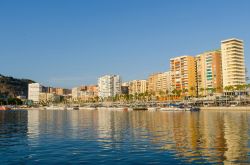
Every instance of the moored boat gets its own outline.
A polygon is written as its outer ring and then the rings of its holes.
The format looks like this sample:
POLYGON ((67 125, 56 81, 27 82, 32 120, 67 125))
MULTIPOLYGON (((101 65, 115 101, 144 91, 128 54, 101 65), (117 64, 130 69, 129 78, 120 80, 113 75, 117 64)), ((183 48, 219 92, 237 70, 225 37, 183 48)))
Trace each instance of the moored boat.
POLYGON ((145 106, 136 106, 132 108, 134 109, 132 110, 137 111, 145 111, 149 109, 145 106))
POLYGON ((11 108, 6 106, 0 106, 0 110, 11 110, 11 108))
POLYGON ((66 110, 80 110, 79 106, 73 106, 71 107, 67 107, 66 110))
POLYGON ((148 111, 153 112, 158 110, 160 108, 156 107, 148 107, 148 109, 147 107, 148 111))
POLYGON ((95 107, 79 107, 80 110, 97 110, 97 108, 95 107))
POLYGON ((124 111, 126 109, 123 107, 109 107, 106 109, 113 111, 124 111))
POLYGON ((66 110, 66 107, 56 106, 47 106, 49 107, 44 107, 45 110, 66 110))

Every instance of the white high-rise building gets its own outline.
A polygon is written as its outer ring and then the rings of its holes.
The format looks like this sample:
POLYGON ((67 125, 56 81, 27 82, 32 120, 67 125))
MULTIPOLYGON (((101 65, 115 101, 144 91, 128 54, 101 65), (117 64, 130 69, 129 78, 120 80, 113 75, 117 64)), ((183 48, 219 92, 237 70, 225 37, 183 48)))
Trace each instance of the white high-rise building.
POLYGON ((34 102, 39 102, 39 96, 41 92, 42 94, 42 86, 38 83, 32 83, 28 85, 28 100, 32 100, 34 102))
POLYGON ((80 88, 76 87, 72 88, 72 99, 75 100, 79 98, 80 96, 80 88))
POLYGON ((222 67, 223 83, 223 87, 230 86, 246 84, 246 76, 244 54, 244 46, 243 41, 238 39, 233 38, 227 40, 221 41, 221 45, 222 63, 222 67))
POLYGON ((98 81, 98 96, 102 98, 111 97, 112 97, 118 94, 121 94, 121 83, 122 85, 121 77, 118 75, 106 75, 104 76, 99 78, 98 81))

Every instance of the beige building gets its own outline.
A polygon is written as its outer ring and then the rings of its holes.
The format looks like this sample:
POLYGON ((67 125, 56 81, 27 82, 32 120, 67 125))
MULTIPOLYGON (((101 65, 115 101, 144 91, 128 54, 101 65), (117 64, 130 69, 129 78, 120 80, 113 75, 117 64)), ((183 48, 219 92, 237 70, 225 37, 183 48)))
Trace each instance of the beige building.
POLYGON ((223 87, 234 85, 239 85, 246 84, 246 76, 244 54, 244 46, 243 41, 238 39, 233 38, 227 40, 221 41, 222 64, 223 82, 223 87))
POLYGON ((96 99, 94 98, 98 96, 98 86, 96 85, 87 85, 89 86, 84 86, 76 87, 72 89, 72 99, 75 101, 81 100, 82 101, 87 101, 91 99, 96 99))
POLYGON ((217 93, 221 93, 222 91, 222 67, 221 54, 220 50, 214 50, 216 51, 211 51, 205 52, 197 56, 196 55, 197 74, 197 83, 199 91, 199 95, 208 95, 211 90, 214 89, 217 93))
POLYGON ((164 72, 162 73, 155 73, 149 76, 148 81, 148 91, 151 92, 158 94, 161 92, 166 92, 167 90, 170 94, 171 92, 171 72, 164 72))
POLYGON ((44 103, 51 102, 59 102, 60 100, 60 96, 57 95, 52 93, 40 93, 39 96, 39 101, 44 103))
POLYGON ((133 94, 133 95, 137 93, 137 94, 144 93, 147 91, 147 80, 132 80, 134 81, 130 81, 129 84, 129 94, 133 94))
POLYGON ((172 89, 175 90, 173 89, 184 91, 184 89, 188 90, 188 92, 186 94, 186 95, 193 96, 195 95, 196 83, 196 68, 195 57, 189 56, 181 56, 179 57, 178 57, 170 59, 171 77, 172 89))
POLYGON ((58 95, 63 96, 71 94, 71 90, 70 89, 60 88, 47 87, 47 91, 48 93, 52 93, 58 95))

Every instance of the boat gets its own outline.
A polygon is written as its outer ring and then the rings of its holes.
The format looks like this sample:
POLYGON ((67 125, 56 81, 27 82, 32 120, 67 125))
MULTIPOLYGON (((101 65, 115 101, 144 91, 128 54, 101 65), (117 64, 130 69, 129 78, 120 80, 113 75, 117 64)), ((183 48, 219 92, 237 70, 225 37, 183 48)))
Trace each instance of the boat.
POLYGON ((126 108, 118 107, 112 107, 108 108, 108 110, 119 111, 124 111, 125 109, 126 108))
POLYGON ((46 110, 66 110, 66 107, 56 106, 49 106, 44 108, 46 110))
POLYGON ((148 107, 148 109, 147 107, 148 111, 153 112, 158 110, 160 108, 156 107, 148 107))
POLYGON ((200 108, 198 107, 190 107, 190 111, 193 112, 201 111, 200 110, 200 108))
POLYGON ((180 105, 178 104, 170 104, 166 107, 160 108, 160 111, 187 111, 188 109, 188 108, 181 104, 180 105))
POLYGON ((67 107, 66 110, 80 110, 79 106, 73 106, 71 107, 67 107))
POLYGON ((127 111, 133 111, 133 108, 129 107, 128 106, 127 111))
POLYGON ((201 108, 190 106, 189 106, 182 104, 177 105, 179 104, 171 104, 167 107, 164 107, 159 110, 162 111, 199 111, 200 109, 201 108))
POLYGON ((6 106, 0 106, 0 110, 11 110, 11 108, 6 106))
POLYGON ((109 108, 105 107, 98 107, 97 110, 107 110, 109 108))
POLYGON ((95 107, 79 107, 79 110, 97 110, 97 108, 95 107))
POLYGON ((173 107, 164 107, 159 109, 161 110, 159 111, 186 111, 189 110, 185 108, 173 107))
POLYGON ((147 106, 141 105, 140 105, 133 107, 133 110, 136 111, 144 111, 148 110, 147 106))

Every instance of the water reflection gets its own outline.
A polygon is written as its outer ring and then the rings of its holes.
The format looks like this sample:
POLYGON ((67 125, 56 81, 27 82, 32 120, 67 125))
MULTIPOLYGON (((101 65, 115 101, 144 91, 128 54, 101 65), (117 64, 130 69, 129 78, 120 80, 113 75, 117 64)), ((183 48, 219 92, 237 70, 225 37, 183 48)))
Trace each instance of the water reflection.
MULTIPOLYGON (((25 156, 32 160, 40 160, 42 156, 44 164, 48 158, 48 153, 55 152, 49 156, 53 157, 57 156, 65 161, 69 160, 78 162, 89 163, 91 162, 107 164, 117 160, 121 163, 138 163, 142 158, 145 162, 152 163, 163 163, 167 161, 178 163, 195 164, 193 163, 226 164, 246 164, 250 163, 249 152, 249 126, 250 112, 238 112, 204 111, 199 113, 183 112, 129 112, 107 111, 34 111, 0 112, 0 153, 6 152, 6 149, 11 145, 16 145, 16 142, 8 139, 14 136, 16 141, 22 141, 23 147, 29 151, 25 156), (65 148, 65 152, 61 153, 56 152, 65 148)), ((61 162, 58 160, 53 163, 61 162)))

